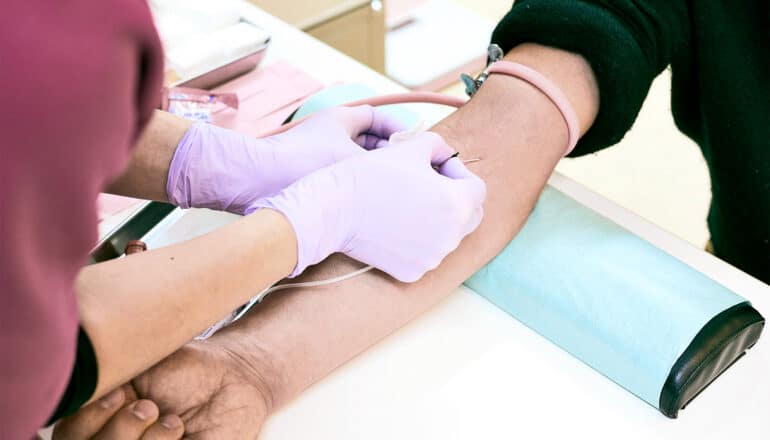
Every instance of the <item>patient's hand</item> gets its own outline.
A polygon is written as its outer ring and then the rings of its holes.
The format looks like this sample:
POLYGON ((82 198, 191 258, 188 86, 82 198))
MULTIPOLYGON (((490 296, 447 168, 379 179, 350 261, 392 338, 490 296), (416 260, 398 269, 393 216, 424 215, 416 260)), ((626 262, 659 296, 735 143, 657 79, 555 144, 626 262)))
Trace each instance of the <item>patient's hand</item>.
MULTIPOLYGON (((241 320, 217 333, 206 341, 193 341, 124 386, 120 401, 111 408, 103 408, 98 400, 58 423, 54 432, 53 440, 85 439, 156 440, 178 439, 184 434, 184 439, 225 439, 256 438, 269 411, 297 394, 308 380, 314 381, 321 377, 310 378, 307 371, 329 362, 323 369, 333 369, 340 355, 335 352, 339 347, 325 345, 314 347, 324 351, 327 356, 310 364, 302 362, 287 362, 275 347, 284 345, 287 334, 300 339, 290 344, 294 350, 311 350, 313 339, 300 336, 311 320, 322 318, 315 313, 312 302, 306 304, 311 310, 303 311, 304 307, 287 307, 286 300, 301 297, 318 299, 341 290, 339 284, 311 289, 289 290, 268 298, 241 320), (153 406, 154 412, 150 419, 141 421, 132 413, 138 398, 153 406), (185 424, 177 429, 166 430, 160 423, 176 420, 185 424), (282 326, 277 332, 266 330, 275 325, 282 326), (299 383, 287 379, 298 376, 303 377, 299 383), (303 323, 295 328, 295 318, 303 323), (275 341, 271 336, 280 336, 275 341)), ((327 279, 346 274, 361 268, 361 264, 337 253, 328 259, 325 264, 312 267, 295 282, 327 279)), ((382 283, 390 283, 389 278, 378 272, 372 272, 358 279, 378 292, 382 283)), ((371 338, 362 322, 358 331, 348 337, 371 338)), ((383 292, 382 300, 392 303, 392 292, 383 292)), ((363 322, 370 318, 364 315, 358 317, 363 322)), ((317 334, 315 326, 307 328, 317 334)))
MULTIPOLYGON (((130 385, 124 387, 125 394, 122 403, 113 409, 106 409, 97 401, 59 423, 54 432, 54 440, 94 438, 105 438, 127 440, 140 439, 176 439, 181 437, 183 430, 186 439, 218 439, 257 438, 271 402, 260 377, 251 364, 247 365, 240 356, 221 345, 207 342, 192 342, 132 381, 130 385), (155 402, 163 415, 157 423, 142 423, 132 412, 137 397, 155 402), (165 429, 161 422, 177 419, 172 415, 177 413, 185 424, 174 429, 165 429)), ((158 418, 156 409, 153 418, 158 418)))

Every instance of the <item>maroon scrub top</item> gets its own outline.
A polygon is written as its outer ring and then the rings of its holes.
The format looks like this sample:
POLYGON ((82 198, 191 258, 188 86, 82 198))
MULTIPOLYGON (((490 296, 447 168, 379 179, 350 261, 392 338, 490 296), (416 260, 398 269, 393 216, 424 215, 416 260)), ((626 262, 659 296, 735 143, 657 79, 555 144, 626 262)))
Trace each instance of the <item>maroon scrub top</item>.
POLYGON ((79 269, 87 262, 88 252, 97 240, 96 195, 121 172, 130 156, 131 147, 159 101, 163 64, 161 47, 145 0, 15 0, 3 3, 0 30, 0 220, 0 439, 30 439, 52 414, 66 386, 72 369, 78 331, 78 309, 73 285, 79 269))

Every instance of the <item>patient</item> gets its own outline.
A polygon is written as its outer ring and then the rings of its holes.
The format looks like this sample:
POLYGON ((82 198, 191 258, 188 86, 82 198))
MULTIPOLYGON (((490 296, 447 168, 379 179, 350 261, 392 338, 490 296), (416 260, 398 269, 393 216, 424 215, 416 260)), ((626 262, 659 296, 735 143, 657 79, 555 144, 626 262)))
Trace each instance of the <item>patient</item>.
MULTIPOLYGON (((164 416, 160 422, 176 428, 183 422, 186 438, 201 439, 256 438, 267 415, 353 357, 423 313, 455 290, 460 284, 503 249, 522 226, 569 141, 563 116, 544 94, 521 80, 496 74, 490 78, 470 103, 432 128, 465 157, 483 159, 468 166, 486 181, 488 192, 483 223, 440 266, 415 284, 402 284, 376 271, 333 286, 282 292, 269 297, 246 317, 203 342, 192 342, 120 390, 87 407, 57 426, 54 439, 107 438, 177 438, 157 431, 141 437, 148 424, 133 415, 125 404, 138 398, 154 401, 164 416)), ((584 134, 598 113, 598 89, 591 68, 581 56, 529 43, 514 48, 505 58, 533 67, 555 82, 575 106, 584 134)), ((355 270, 362 265, 345 257, 335 256, 306 272, 300 281, 329 278, 355 270)))

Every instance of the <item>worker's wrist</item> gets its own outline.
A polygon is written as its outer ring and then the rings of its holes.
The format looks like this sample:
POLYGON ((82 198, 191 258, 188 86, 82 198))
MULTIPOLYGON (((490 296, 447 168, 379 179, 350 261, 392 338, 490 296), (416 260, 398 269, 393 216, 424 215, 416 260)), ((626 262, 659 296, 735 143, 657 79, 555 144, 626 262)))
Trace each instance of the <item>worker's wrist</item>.
POLYGON ((167 202, 184 209, 193 207, 191 184, 190 179, 185 177, 189 174, 189 170, 190 151, 193 146, 195 139, 199 136, 198 131, 200 122, 189 127, 180 140, 175 149, 169 165, 166 183, 167 202))
POLYGON ((256 249, 268 247, 271 251, 272 257, 267 261, 260 262, 262 269, 270 271, 270 278, 277 280, 282 279, 290 275, 296 269, 298 258, 298 240, 294 227, 291 222, 281 211, 267 207, 261 207, 250 210, 243 220, 251 223, 248 228, 256 232, 251 238, 249 245, 256 249))
POLYGON ((309 231, 313 231, 312 225, 317 224, 322 221, 319 209, 313 209, 315 204, 309 200, 299 208, 294 199, 282 193, 274 197, 260 200, 245 210, 246 215, 265 214, 279 216, 283 227, 289 227, 291 239, 287 246, 291 245, 294 250, 294 263, 289 271, 285 276, 291 278, 298 276, 309 266, 319 262, 318 257, 313 251, 322 248, 321 244, 325 237, 309 231))

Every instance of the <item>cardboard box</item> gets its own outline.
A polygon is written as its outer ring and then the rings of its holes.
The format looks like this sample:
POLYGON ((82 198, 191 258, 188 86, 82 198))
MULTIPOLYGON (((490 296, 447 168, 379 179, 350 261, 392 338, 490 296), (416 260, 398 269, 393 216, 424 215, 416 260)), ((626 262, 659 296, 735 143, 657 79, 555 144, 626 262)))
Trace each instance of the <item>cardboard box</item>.
POLYGON ((250 0, 253 4, 303 30, 324 42, 381 73, 385 71, 385 13, 380 1, 378 9, 373 8, 371 0, 301 0, 288 2, 284 0, 250 0))

